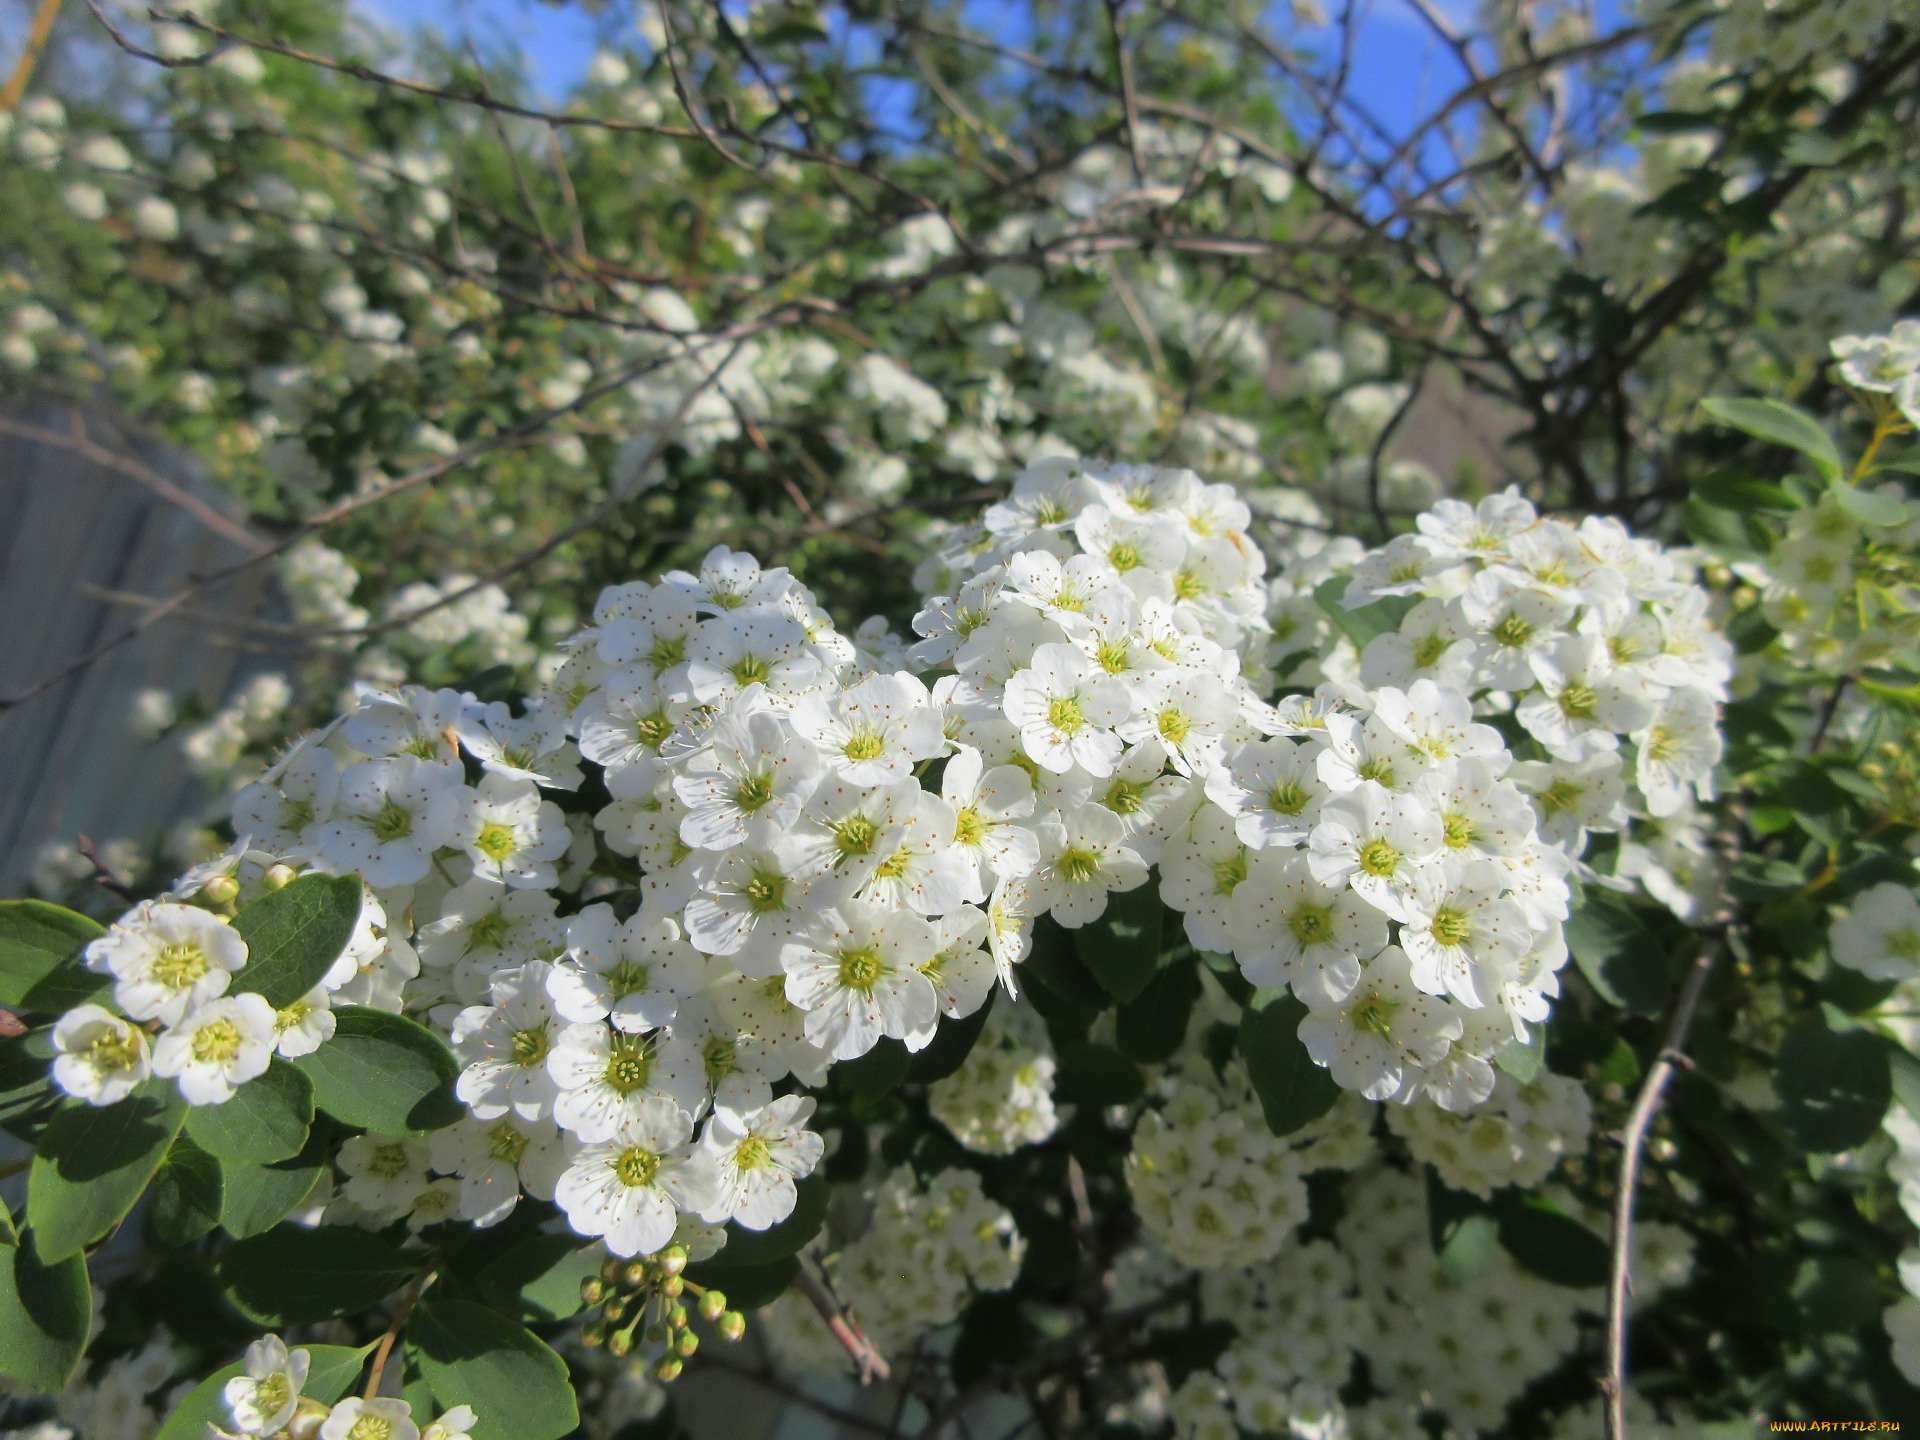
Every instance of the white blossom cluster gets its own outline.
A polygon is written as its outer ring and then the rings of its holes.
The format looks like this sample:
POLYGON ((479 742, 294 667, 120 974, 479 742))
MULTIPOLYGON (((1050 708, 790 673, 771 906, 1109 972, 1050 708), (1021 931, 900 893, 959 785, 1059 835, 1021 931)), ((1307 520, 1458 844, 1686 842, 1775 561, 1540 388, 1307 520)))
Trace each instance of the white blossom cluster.
MULTIPOLYGON (((1907 1381, 1920 1387, 1920 1244, 1916 1244, 1901 1255, 1897 1271, 1905 1294, 1883 1313, 1883 1324, 1891 1340, 1894 1361, 1907 1381)), ((1885 1164, 1889 1178, 1894 1182, 1902 1209, 1913 1224, 1920 1228, 1920 1120, 1903 1104, 1897 1100, 1889 1109, 1881 1124, 1895 1151, 1885 1164)))
POLYGON ((1497 1075, 1495 1088, 1487 1103, 1470 1113, 1456 1116, 1422 1100, 1409 1107, 1391 1107, 1387 1114, 1388 1127, 1405 1141, 1415 1162, 1432 1165, 1445 1186, 1485 1198, 1504 1186, 1533 1187, 1546 1178, 1564 1156, 1585 1154, 1591 1131, 1591 1103, 1579 1082, 1543 1069, 1525 1084, 1505 1072, 1497 1075))
POLYGON ((964 1148, 979 1154, 1003 1155, 1050 1138, 1060 1123, 1053 1101, 1053 1083, 1056 1066, 1043 1027, 1030 1010, 1003 1008, 990 1016, 963 1064, 952 1074, 928 1086, 928 1109, 964 1148))
POLYGON ((363 1440, 376 1436, 383 1440, 466 1440, 478 1417, 470 1405, 455 1406, 424 1427, 414 1418, 409 1400, 395 1397, 341 1399, 329 1405, 302 1395, 310 1368, 310 1352, 301 1348, 289 1349, 278 1335, 268 1334, 250 1344, 244 1357, 245 1373, 227 1381, 222 1397, 230 1418, 230 1428, 210 1423, 206 1430, 210 1440, 220 1437, 286 1437, 290 1440, 363 1440))
MULTIPOLYGON (((910 1168, 902 1165, 877 1184, 867 1196, 871 1209, 863 1228, 831 1263, 832 1288, 867 1337, 886 1355, 905 1355, 928 1332, 955 1321, 975 1295, 1008 1290, 1018 1277, 1026 1246, 1010 1213, 983 1193, 979 1176, 970 1170, 946 1169, 921 1182, 910 1168)), ((833 1373, 843 1368, 847 1355, 807 1303, 790 1293, 768 1311, 765 1333, 783 1359, 808 1371, 833 1373)))

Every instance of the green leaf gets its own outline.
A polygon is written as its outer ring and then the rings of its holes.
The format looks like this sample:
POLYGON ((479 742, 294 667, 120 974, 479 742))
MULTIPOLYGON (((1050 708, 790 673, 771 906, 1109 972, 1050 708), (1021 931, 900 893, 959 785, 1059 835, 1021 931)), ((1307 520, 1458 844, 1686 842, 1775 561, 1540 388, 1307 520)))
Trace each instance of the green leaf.
POLYGON ((1095 1108, 1126 1104, 1138 1098, 1144 1089, 1144 1079, 1137 1065, 1115 1048, 1087 1041, 1073 1041, 1058 1049, 1054 1094, 1057 1101, 1095 1108))
POLYGON ((10 1217, 5 1224, 6 1243, 0 1250, 0 1372, 31 1392, 54 1393, 63 1389, 79 1365, 89 1337, 92 1318, 92 1298, 85 1257, 76 1254, 49 1265, 37 1253, 36 1238, 31 1228, 15 1240, 10 1217))
POLYGON ((770 1304, 789 1289, 800 1272, 801 1264, 797 1256, 790 1256, 767 1265, 729 1269, 718 1267, 711 1261, 689 1266, 685 1274, 696 1283, 723 1292, 729 1308, 741 1311, 757 1309, 770 1304))
POLYGON ((312 1081, 315 1105, 342 1122, 384 1134, 429 1131, 454 1123, 466 1113, 451 1091, 460 1067, 449 1049, 437 1036, 406 1017, 358 1006, 335 1006, 336 1032, 332 1039, 310 1054, 292 1061, 312 1081))
MULTIPOLYGON (((10 1008, 51 1011, 54 1007, 28 1003, 28 997, 38 985, 76 955, 90 941, 106 932, 102 926, 82 914, 39 900, 0 900, 0 1004, 10 1008)), ((106 977, 94 977, 96 990, 107 983, 106 977)))
POLYGON ((323 1120, 314 1126, 299 1156, 263 1165, 232 1161, 223 1164, 224 1192, 221 1226, 234 1239, 244 1239, 270 1231, 308 1198, 330 1163, 331 1126, 323 1120))
POLYGON ((1270 1129, 1276 1135, 1288 1135, 1328 1112, 1341 1091, 1328 1070, 1316 1065, 1297 1034, 1308 1008, 1296 998, 1287 994, 1260 1006, 1250 1005, 1243 1011, 1237 1044, 1270 1129))
MULTIPOLYGON (((155 1440, 203 1440, 208 1424, 230 1427, 231 1419, 223 1396, 227 1381, 245 1373, 245 1361, 236 1361, 220 1369, 196 1386, 173 1412, 156 1435, 155 1440)), ((351 1389, 375 1343, 358 1348, 326 1345, 296 1345, 289 1348, 308 1351, 309 1369, 303 1395, 329 1405, 341 1398, 351 1389)))
POLYGON ((1418 602, 1417 597, 1405 596, 1384 597, 1364 606, 1349 608, 1343 604, 1343 598, 1351 583, 1351 574, 1341 574, 1322 583, 1314 589, 1314 600, 1332 619, 1335 624, 1360 650, 1381 634, 1396 632, 1405 616, 1418 602))
POLYGON ((981 1006, 968 1016, 958 1019, 942 1015, 933 1040, 922 1050, 911 1054, 904 1078, 908 1083, 927 1084, 945 1078, 958 1070, 972 1050, 985 1024, 999 990, 997 983, 988 992, 981 1006))
POLYGON ((1545 1026, 1536 1024, 1531 1030, 1527 1041, 1511 1040, 1495 1053, 1494 1062, 1498 1068, 1511 1075, 1523 1085, 1530 1083, 1536 1078, 1544 1062, 1546 1034, 1545 1026))
POLYGON ((187 1122, 187 1131, 203 1150, 220 1159, 262 1164, 295 1156, 305 1143, 314 1115, 313 1085, 304 1073, 277 1055, 263 1075, 237 1089, 230 1101, 220 1105, 195 1107, 187 1122))
POLYGON ((269 1326, 312 1323, 370 1308, 412 1278, 415 1265, 390 1242, 372 1233, 341 1225, 314 1229, 284 1224, 268 1232, 230 1245, 215 1264, 215 1275, 237 1307, 250 1318, 269 1326))
POLYGON ((1720 423, 1766 441, 1798 451, 1809 458, 1829 485, 1840 480, 1846 469, 1836 444, 1821 423, 1801 409, 1777 400, 1750 398, 1708 398, 1701 402, 1703 410, 1720 423))
POLYGON ((184 1123, 187 1107, 171 1081, 157 1078, 147 1081, 124 1100, 103 1108, 72 1100, 56 1111, 41 1136, 30 1172, 27 1214, 45 1260, 57 1261, 78 1253, 120 1223, 143 1193, 184 1123))
POLYGON ((1519 1265, 1543 1279, 1572 1288, 1591 1288, 1606 1283, 1610 1254, 1606 1241, 1543 1196, 1509 1192, 1496 1206, 1499 1242, 1519 1265))
POLYGON ((1120 1007, 1116 1015, 1116 1041, 1121 1052, 1139 1063, 1161 1063, 1171 1057, 1181 1046, 1194 1003, 1201 990, 1197 964, 1177 963, 1161 969, 1137 998, 1120 1007))
POLYGON ((184 1135, 176 1138, 153 1181, 147 1212, 147 1223, 156 1242, 167 1247, 180 1247, 211 1231, 219 1222, 223 1206, 223 1177, 219 1161, 184 1135))
POLYGON ((495 1258, 482 1269, 477 1280, 484 1294, 499 1301, 502 1308, 545 1323, 565 1319, 582 1308, 581 1283, 598 1274, 606 1254, 598 1244, 581 1245, 581 1236, 556 1234, 534 1236, 495 1258))
POLYGON ((61 1093, 52 1084, 49 1064, 50 1032, 44 1030, 0 1038, 0 1125, 10 1125, 51 1109, 61 1099, 61 1093))
POLYGON ((1565 939, 1580 970, 1608 1004, 1643 1014, 1657 1014, 1663 1011, 1672 993, 1671 973, 1664 947, 1631 907, 1605 893, 1589 889, 1584 902, 1573 911, 1565 927, 1565 939))
POLYGON ((480 1305, 460 1300, 426 1301, 417 1308, 408 1329, 409 1352, 442 1408, 471 1404, 478 1417, 472 1429, 474 1440, 558 1440, 580 1423, 566 1363, 522 1325, 480 1305))
POLYGON ((1904 523, 1911 509, 1894 486, 1883 486, 1871 490, 1836 479, 1830 483, 1830 489, 1840 507, 1862 523, 1877 527, 1894 527, 1904 523))
POLYGON ((361 912, 363 886, 358 877, 308 874, 242 908, 231 923, 247 942, 249 959, 232 981, 232 992, 257 991, 276 1007, 288 1006, 316 987, 348 945, 361 912))
POLYGON ((1774 1086, 1782 1101, 1780 1116, 1802 1149, 1816 1153, 1839 1152, 1863 1143, 1877 1131, 1892 1097, 1892 1077, 1886 1040, 1864 1029, 1830 1030, 1822 1013, 1804 1016, 1785 1033, 1776 1059, 1774 1086))
POLYGON ((900 1040, 883 1036, 867 1052, 853 1060, 835 1064, 832 1069, 833 1079, 859 1102, 870 1103, 889 1095, 905 1080, 912 1057, 900 1040))
POLYGON ((1695 498, 1708 505, 1736 512, 1786 512, 1800 508, 1798 500, 1782 487, 1727 469, 1715 469, 1695 479, 1691 488, 1695 498))
POLYGON ((1102 917, 1074 931, 1078 957, 1109 995, 1123 1002, 1136 998, 1151 981, 1158 967, 1164 909, 1157 883, 1150 882, 1128 892, 1110 894, 1102 917))
POLYGON ((753 1231, 729 1220, 726 1230, 727 1245, 705 1263, 715 1270, 748 1268, 764 1266, 800 1252, 822 1231, 832 1196, 832 1185, 818 1171, 796 1182, 796 1206, 787 1219, 763 1231, 753 1231))

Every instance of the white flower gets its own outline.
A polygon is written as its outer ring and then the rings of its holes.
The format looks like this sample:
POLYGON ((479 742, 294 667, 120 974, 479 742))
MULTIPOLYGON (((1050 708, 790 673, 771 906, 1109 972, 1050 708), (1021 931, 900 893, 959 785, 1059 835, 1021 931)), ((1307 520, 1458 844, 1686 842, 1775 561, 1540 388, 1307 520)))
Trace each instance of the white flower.
POLYGON ((1590 634, 1560 637, 1545 653, 1536 653, 1531 662, 1541 690, 1516 708, 1516 718, 1556 758, 1571 762, 1618 746, 1618 734, 1639 730, 1651 720, 1652 708, 1639 683, 1630 676, 1613 674, 1605 643, 1590 634))
POLYGON ((319 1430, 319 1440, 419 1440, 420 1430, 413 1418, 407 1400, 394 1398, 366 1399, 350 1397, 335 1403, 319 1430))
POLYGON ((1040 862, 1030 879, 1029 895, 1035 908, 1048 908, 1054 919, 1067 928, 1079 928, 1099 918, 1105 912, 1109 892, 1133 890, 1147 881, 1148 868, 1136 851, 1125 844, 1121 820, 1099 805, 1082 805, 1038 826, 1040 862))
POLYGON ((1920 900, 1911 889, 1893 882, 1880 882, 1855 898, 1850 912, 1834 921, 1829 935, 1833 960, 1877 979, 1903 981, 1920 976, 1920 900))
POLYGON ((1514 855, 1524 850, 1534 835, 1535 814, 1516 785, 1496 776, 1485 760, 1472 759, 1444 764, 1421 778, 1413 793, 1440 821, 1444 854, 1457 859, 1514 855))
POLYGON ((222 1394, 236 1428, 245 1435, 270 1436, 285 1428, 293 1415, 309 1372, 310 1354, 306 1349, 289 1350, 278 1335, 266 1335, 251 1343, 244 1357, 246 1372, 227 1381, 222 1394))
POLYGON ((1487 688, 1519 692, 1529 689, 1536 680, 1531 661, 1564 633, 1564 628, 1576 612, 1574 604, 1536 590, 1512 588, 1494 571, 1484 571, 1475 576, 1460 601, 1465 618, 1475 629, 1475 667, 1477 683, 1487 688))
POLYGON ((1845 335, 1831 339, 1830 348, 1846 383, 1856 389, 1891 394, 1903 380, 1920 368, 1920 323, 1911 318, 1895 322, 1890 333, 1868 336, 1845 335))
POLYGON ((1384 949, 1389 935, 1385 916, 1346 884, 1324 884, 1314 877, 1308 856, 1271 851, 1255 857, 1246 880, 1235 890, 1229 920, 1233 951, 1246 978, 1255 985, 1277 988, 1288 984, 1304 1003, 1324 1005, 1343 1000, 1358 982, 1363 964, 1384 949))
POLYGON ((1690 800, 1689 791, 1703 801, 1712 797, 1712 771, 1724 751, 1716 707, 1706 692, 1690 687, 1675 690, 1661 702, 1646 729, 1632 736, 1636 746, 1636 780, 1646 799, 1648 811, 1657 818, 1674 814, 1690 800))
POLYGON ((459 752, 457 728, 466 714, 467 699, 451 689, 430 690, 424 687, 408 685, 392 693, 370 689, 361 695, 358 707, 342 719, 339 734, 353 748, 372 757, 409 756, 423 761, 456 762, 459 752))
POLYGON ((248 953, 244 939, 220 917, 199 907, 144 900, 113 925, 106 934, 89 943, 84 952, 88 969, 115 977, 114 999, 123 1012, 136 1020, 158 1020, 167 1025, 175 1024, 188 1012, 226 992, 232 975, 246 964, 248 953))
POLYGON ((1352 993, 1336 1005, 1310 1009, 1299 1025, 1299 1037, 1315 1063, 1326 1067, 1343 1088, 1359 1091, 1366 1099, 1384 1100, 1398 1093, 1409 1066, 1423 1068, 1439 1065, 1462 1032, 1462 1025, 1443 1000, 1423 994, 1415 984, 1407 957, 1398 947, 1389 947, 1367 965, 1352 993))
POLYGON ((942 754, 947 750, 940 713, 930 702, 925 684, 905 672, 888 675, 874 674, 829 700, 817 695, 801 698, 792 709, 793 730, 817 746, 827 765, 855 785, 868 786, 888 784, 911 778, 915 764, 942 754))
POLYGON ((472 1440, 468 1433, 477 1422, 477 1415, 472 1406, 460 1405, 448 1410, 426 1427, 422 1433, 421 1440, 472 1440))
POLYGON ((540 1199, 550 1199, 567 1161, 561 1133, 551 1120, 528 1121, 509 1115, 486 1121, 468 1117, 427 1137, 431 1166, 436 1172, 459 1176, 459 1215, 477 1226, 486 1227, 505 1219, 514 1209, 522 1190, 540 1199))
POLYGON ((1538 818, 1539 839, 1577 856, 1584 851, 1587 831, 1614 832, 1625 826, 1628 818, 1625 802, 1626 788, 1622 761, 1617 752, 1606 751, 1575 762, 1518 762, 1508 770, 1508 779, 1531 796, 1538 818))
POLYGON ((1033 653, 1031 666, 1012 675, 1006 682, 1005 713, 1018 729, 1028 756, 1047 769, 1062 774, 1076 765, 1098 778, 1110 775, 1122 749, 1122 741, 1112 730, 1131 712, 1132 700, 1124 683, 1109 678, 1102 669, 1071 644, 1042 644, 1033 653))
POLYGON ((1389 791, 1409 791, 1434 763, 1399 732, 1389 726, 1384 715, 1376 714, 1362 720, 1352 715, 1336 713, 1325 717, 1326 744, 1315 756, 1316 771, 1325 790, 1338 794, 1350 792, 1370 782, 1389 791))
POLYGON ((1441 499, 1414 522, 1430 550, 1436 555, 1449 560, 1489 560, 1501 554, 1512 536, 1532 526, 1538 518, 1533 506, 1520 495, 1516 486, 1484 498, 1475 507, 1454 499, 1441 499))
POLYGON ((1502 898, 1507 874, 1496 862, 1482 860, 1464 863, 1446 862, 1416 872, 1400 936, 1417 984, 1431 994, 1452 994, 1471 1009, 1487 1005, 1513 965, 1532 946, 1532 936, 1520 907, 1502 898))
POLYGON ((942 796, 955 812, 952 845, 968 868, 967 902, 980 903, 986 899, 985 877, 1021 876, 1030 873, 1038 862, 1038 843, 1031 829, 1012 822, 1032 817, 1035 807, 1032 779, 1014 764, 986 768, 979 750, 963 745, 948 759, 942 777, 942 796))
POLYGON ((1115 572, 1094 555, 1075 555, 1065 560, 1043 550, 1029 550, 1016 554, 1007 562, 1004 598, 1029 606, 1070 634, 1115 623, 1124 623, 1132 609, 1128 593, 1117 584, 1115 572))
POLYGON ((998 977, 1010 997, 1018 993, 1012 977, 1013 967, 1023 962, 1031 950, 1033 920, 1038 911, 1045 908, 1042 896, 1036 896, 1034 883, 1030 877, 1002 878, 996 885, 988 905, 988 944, 998 977))
POLYGON ((717 1178, 716 1200, 701 1216, 714 1224, 733 1219, 749 1230, 765 1230, 790 1216, 797 1201, 795 1181, 810 1174, 824 1153, 823 1138, 804 1127, 817 1103, 809 1096, 786 1096, 734 1122, 718 1114, 709 1122, 700 1144, 712 1159, 717 1178))
POLYGON ((936 953, 937 937, 927 922, 914 914, 857 899, 818 913, 781 951, 787 999, 806 1012, 805 1033, 809 1042, 843 1061, 865 1054, 883 1035, 904 1040, 925 1032, 927 1039, 937 1022, 938 1000, 931 982, 921 972, 921 966, 936 953))
POLYGON ((1173 908, 1184 912, 1185 933, 1197 948, 1221 953, 1232 948, 1228 919, 1233 897, 1248 875, 1250 851, 1239 841, 1231 818, 1215 807, 1204 807, 1187 827, 1168 841, 1159 857, 1162 899, 1173 908))
POLYGON ((430 827, 439 842, 463 850, 473 863, 475 878, 500 881, 514 888, 544 888, 556 884, 557 873, 553 862, 566 851, 571 838, 559 806, 542 798, 538 787, 531 781, 491 772, 483 777, 477 789, 449 785, 434 795, 430 811, 430 827))
POLYGON ((1365 899, 1393 919, 1406 920, 1406 904, 1418 868, 1437 859, 1444 845, 1440 820, 1417 798, 1392 794, 1371 783, 1328 801, 1309 839, 1309 860, 1313 876, 1325 884, 1348 883, 1365 899))
POLYGON ((711 1160, 688 1145, 692 1123, 686 1112, 669 1100, 656 1098, 644 1102, 606 1143, 587 1145, 576 1152, 555 1188, 555 1199, 579 1234, 604 1237, 609 1252, 620 1257, 653 1254, 673 1239, 679 1209, 697 1213, 711 1207, 716 1186, 711 1160))
POLYGON ((465 1068, 456 1084, 456 1094, 481 1119, 495 1119, 510 1113, 530 1121, 548 1114, 558 1089, 548 1070, 546 1061, 566 1031, 548 991, 552 965, 537 961, 496 975, 490 989, 491 1004, 468 1007, 460 1012, 451 1025, 451 1045, 465 1068))
POLYGON ((330 993, 322 987, 315 987, 286 1006, 275 1010, 276 1053, 288 1059, 312 1054, 335 1035, 338 1019, 332 1014, 330 993))
POLYGON ((1286 738, 1253 741, 1240 746, 1227 764, 1212 771, 1206 781, 1206 797, 1232 817, 1239 840, 1252 849, 1303 844, 1317 818, 1319 806, 1327 791, 1319 778, 1313 750, 1286 738))
POLYGON ((916 813, 920 786, 910 780, 887 786, 863 788, 835 775, 822 778, 783 845, 802 875, 829 876, 849 886, 864 884, 878 866, 898 848, 910 818, 916 813))
POLYGON ((555 916, 555 897, 540 890, 511 890, 497 880, 475 879, 447 893, 440 905, 440 917, 421 926, 417 934, 420 962, 431 967, 452 967, 456 993, 467 1003, 483 1002, 494 974, 534 959, 551 960, 565 951, 567 927, 555 916))
POLYGON ((702 986, 706 965, 683 937, 677 921, 671 915, 639 913, 623 924, 616 923, 611 907, 602 904, 589 906, 566 923, 567 959, 549 974, 548 987, 559 1013, 571 1022, 610 1020, 617 1030, 637 1032, 670 1024, 684 999, 702 986))
POLYGON ((1175 769, 1183 774, 1204 774, 1215 762, 1224 738, 1240 712, 1237 695, 1219 676, 1198 670, 1168 669, 1151 672, 1134 687, 1138 705, 1133 714, 1121 721, 1116 729, 1124 740, 1137 744, 1150 738, 1158 740, 1175 769))
POLYGON ((958 1019, 972 1014, 986 1001, 996 977, 995 959, 983 945, 987 938, 990 922, 986 913, 969 903, 932 920, 936 953, 919 967, 935 988, 941 1013, 958 1019))
POLYGON ((811 913, 847 897, 852 884, 838 877, 806 874, 800 866, 798 849, 790 843, 768 850, 734 849, 716 855, 711 866, 698 871, 696 896, 685 904, 684 918, 690 942, 706 955, 729 956, 744 973, 762 979, 779 973, 781 948, 811 913))
POLYGON ((1430 598, 1421 600, 1402 620, 1399 629, 1375 636, 1362 652, 1359 678, 1364 685, 1405 687, 1426 678, 1448 690, 1469 690, 1476 646, 1468 638, 1471 632, 1456 601, 1430 598))
POLYGON ((1381 690, 1376 698, 1374 715, 1430 762, 1472 758, 1489 759, 1505 754, 1505 744, 1495 728, 1472 721, 1472 704, 1462 693, 1442 688, 1429 679, 1420 679, 1404 691, 1391 688, 1381 690))
POLYGON ((273 780, 262 779, 244 787, 235 797, 230 814, 237 834, 251 837, 255 846, 275 854, 288 855, 303 851, 315 834, 316 827, 332 817, 339 776, 338 766, 332 754, 321 746, 302 743, 273 780))
POLYGON ((858 894, 864 899, 926 915, 941 914, 968 900, 972 892, 969 881, 975 872, 973 856, 953 842, 959 827, 955 808, 939 796, 921 790, 913 796, 913 809, 893 848, 873 869, 858 894))
POLYGON ((347 1177, 339 1192, 345 1199, 370 1214, 390 1218, 406 1212, 428 1185, 429 1146, 424 1139, 363 1133, 342 1143, 336 1160, 347 1177))
POLYGON ((264 1073, 271 1061, 275 1039, 273 1008, 261 995, 250 993, 210 1000, 160 1035, 154 1044, 152 1067, 156 1075, 175 1078, 183 1097, 192 1105, 225 1104, 237 1086, 264 1073))
POLYGON ((435 799, 441 792, 462 790, 462 773, 457 763, 425 760, 406 755, 363 761, 346 768, 337 789, 336 819, 320 826, 314 841, 321 861, 339 872, 358 872, 376 889, 409 884, 426 877, 434 850, 444 841, 431 822, 435 799))
POLYGON ((687 772, 673 781, 676 794, 689 811, 680 826, 681 839, 700 849, 721 850, 744 844, 771 845, 793 825, 821 770, 818 752, 773 712, 763 709, 743 714, 723 715, 710 729, 707 749, 688 762, 687 772))
POLYGON ((512 780, 536 782, 549 788, 574 789, 583 777, 571 748, 567 743, 565 718, 556 707, 533 704, 517 719, 504 702, 467 706, 454 729, 466 751, 480 761, 485 772, 512 780))
POLYGON ((706 1100, 706 1077, 697 1057, 661 1045, 661 1036, 623 1033, 601 1024, 570 1026, 548 1057, 548 1068, 560 1090, 553 1106, 553 1118, 560 1127, 589 1142, 605 1142, 650 1101, 666 1098, 690 1113, 697 1113, 706 1100))
POLYGON ((107 1106, 124 1098, 148 1078, 151 1068, 146 1036, 139 1028, 96 1004, 84 1004, 67 1011, 53 1027, 52 1040, 56 1053, 51 1066, 54 1081, 67 1093, 97 1106, 107 1106))
POLYGON ((760 685, 775 704, 788 704, 820 683, 824 674, 817 659, 809 652, 806 628, 795 618, 769 608, 729 613, 713 623, 702 625, 689 642, 687 676, 693 698, 703 704, 720 705, 733 702, 752 686, 760 685))

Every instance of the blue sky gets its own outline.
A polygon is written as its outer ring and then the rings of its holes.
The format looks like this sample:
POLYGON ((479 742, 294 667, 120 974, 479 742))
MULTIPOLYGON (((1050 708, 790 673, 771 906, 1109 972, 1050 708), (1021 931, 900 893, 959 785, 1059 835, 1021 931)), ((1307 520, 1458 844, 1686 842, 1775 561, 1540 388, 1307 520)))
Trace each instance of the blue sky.
MULTIPOLYGON (((361 0, 367 10, 389 23, 406 27, 431 26, 451 36, 472 36, 483 49, 511 46, 524 55, 539 92, 549 99, 563 94, 580 80, 609 20, 597 20, 577 7, 551 7, 532 0, 361 0)), ((1353 94, 1391 130, 1403 134, 1439 99, 1465 80, 1458 63, 1405 0, 1372 0, 1357 37, 1352 84, 1353 94)), ((1023 30, 1021 0, 972 0, 969 19, 980 28, 1017 43, 1023 30)), ((1442 10, 1468 9, 1457 0, 1440 5, 1442 10)))

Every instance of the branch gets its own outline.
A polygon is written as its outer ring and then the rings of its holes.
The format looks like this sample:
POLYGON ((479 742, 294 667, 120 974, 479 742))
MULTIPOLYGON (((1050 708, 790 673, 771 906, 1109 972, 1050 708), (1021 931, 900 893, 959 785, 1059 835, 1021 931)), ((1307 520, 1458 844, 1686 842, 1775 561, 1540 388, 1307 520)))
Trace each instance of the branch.
POLYGON ((1605 1399, 1606 1440, 1626 1440, 1625 1414, 1627 1313, 1630 1290, 1630 1256, 1634 1193, 1644 1139, 1676 1067, 1693 1064, 1682 1051, 1723 939, 1716 937, 1712 943, 1703 945, 1690 970, 1672 1010, 1662 1048, 1641 1087, 1622 1136, 1623 1147, 1614 1206, 1607 1304, 1606 1372, 1600 1385, 1605 1399))
POLYGON ((4 89, 0 91, 0 113, 11 114, 22 98, 40 57, 51 36, 53 28, 62 7, 63 0, 41 0, 24 46, 4 89))
POLYGON ((363 1395, 366 1400, 377 1398, 386 1365, 395 1344, 423 1293, 434 1282, 438 1270, 430 1269, 421 1274, 409 1289, 397 1310, 375 1353, 363 1395))
POLYGON ((887 1362, 847 1313, 803 1264, 794 1283, 819 1314, 835 1337, 857 1364, 861 1384, 866 1385, 876 1378, 885 1380, 892 1373, 887 1362))

